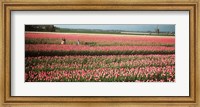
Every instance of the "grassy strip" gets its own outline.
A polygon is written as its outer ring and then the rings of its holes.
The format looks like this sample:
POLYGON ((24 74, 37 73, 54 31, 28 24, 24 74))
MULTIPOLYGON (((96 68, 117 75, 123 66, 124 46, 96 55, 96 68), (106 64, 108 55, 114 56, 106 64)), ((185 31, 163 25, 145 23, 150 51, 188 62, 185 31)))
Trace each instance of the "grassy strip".
POLYGON ((56 29, 55 32, 68 33, 87 33, 102 34, 118 34, 122 35, 120 34, 127 35, 146 35, 161 36, 174 36, 176 35, 172 34, 166 32, 163 32, 158 34, 158 33, 141 32, 129 33, 120 33, 122 32, 126 32, 122 30, 100 30, 86 29, 72 29, 58 28, 60 29, 56 29), (150 34, 145 34, 148 33, 150 34))
POLYGON ((59 39, 54 39, 48 38, 42 39, 44 38, 40 39, 41 38, 27 39, 26 37, 25 42, 25 44, 60 44, 62 40, 61 38, 59 39))
MULTIPOLYGON (((112 42, 107 43, 103 42, 92 42, 80 41, 80 45, 96 46, 162 46, 173 47, 176 45, 174 44, 169 44, 153 43, 134 43, 136 42, 132 43, 128 43, 112 42)), ((25 40, 25 44, 61 44, 62 39, 60 38, 61 39, 44 38, 40 39, 42 38, 35 38, 33 39, 27 39, 25 40)), ((77 43, 77 41, 73 41, 69 40, 68 39, 67 44, 72 45, 76 45, 77 43)))
POLYGON ((101 65, 91 66, 89 65, 78 67, 79 68, 75 67, 60 67, 50 68, 52 67, 37 68, 31 69, 33 68, 27 67, 25 70, 25 72, 32 71, 37 72, 44 71, 46 72, 59 70, 60 71, 68 71, 81 70, 85 70, 85 71, 89 70, 93 70, 103 68, 107 68, 118 69, 125 68, 123 69, 128 69, 142 67, 148 67, 146 66, 151 67, 162 67, 171 66, 175 66, 175 64, 170 64, 164 65, 166 64, 159 64, 161 65, 157 64, 151 64, 147 65, 149 64, 137 65, 125 65, 119 66, 121 65, 116 66, 109 64, 107 66, 101 65))
POLYGON ((26 57, 33 56, 33 57, 38 56, 59 56, 74 55, 92 55, 90 56, 95 55, 141 55, 156 54, 175 54, 175 51, 142 51, 144 50, 140 51, 134 51, 130 50, 124 51, 119 51, 115 50, 117 51, 26 51, 25 54, 26 57))
MULTIPOLYGON (((124 61, 128 61, 143 60, 160 60, 160 57, 145 56, 141 57, 140 58, 136 56, 133 56, 129 57, 131 56, 124 57, 116 56, 112 58, 108 58, 110 57, 106 55, 107 56, 101 56, 94 58, 91 56, 86 56, 82 58, 79 57, 81 56, 74 56, 72 59, 69 55, 69 57, 65 57, 62 56, 58 58, 54 57, 53 58, 51 57, 38 59, 37 57, 33 58, 30 62, 30 60, 28 61, 27 59, 27 63, 31 62, 32 63, 41 64, 46 63, 50 64, 59 63, 72 64, 76 63, 78 64, 82 64, 82 62, 86 62, 83 64, 90 63, 94 63, 103 62, 107 64, 115 62, 119 63, 124 61), (63 59, 64 58, 64 61, 63 59)), ((170 56, 166 57, 166 58, 170 59, 171 57, 170 56)))

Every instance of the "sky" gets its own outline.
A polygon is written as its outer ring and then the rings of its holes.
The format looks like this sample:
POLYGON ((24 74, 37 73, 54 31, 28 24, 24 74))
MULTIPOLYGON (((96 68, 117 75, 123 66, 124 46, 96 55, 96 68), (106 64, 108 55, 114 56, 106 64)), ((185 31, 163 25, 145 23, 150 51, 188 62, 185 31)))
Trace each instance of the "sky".
POLYGON ((63 28, 78 29, 94 29, 109 30, 119 30, 134 31, 155 31, 155 30, 157 27, 158 25, 160 32, 175 32, 175 25, 165 24, 155 25, 157 24, 146 25, 142 24, 138 25, 130 24, 62 24, 62 25, 60 24, 58 25, 54 25, 57 27, 63 28))

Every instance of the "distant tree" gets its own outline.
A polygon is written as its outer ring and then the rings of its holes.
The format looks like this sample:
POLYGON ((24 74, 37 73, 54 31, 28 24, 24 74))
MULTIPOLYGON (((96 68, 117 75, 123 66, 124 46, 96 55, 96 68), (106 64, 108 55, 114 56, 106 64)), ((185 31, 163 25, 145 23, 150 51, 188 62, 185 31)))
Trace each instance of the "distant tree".
POLYGON ((33 31, 37 29, 36 27, 38 26, 32 25, 25 25, 25 31, 33 31))
POLYGON ((38 31, 51 32, 55 32, 55 28, 56 29, 54 25, 25 25, 25 31, 38 31))

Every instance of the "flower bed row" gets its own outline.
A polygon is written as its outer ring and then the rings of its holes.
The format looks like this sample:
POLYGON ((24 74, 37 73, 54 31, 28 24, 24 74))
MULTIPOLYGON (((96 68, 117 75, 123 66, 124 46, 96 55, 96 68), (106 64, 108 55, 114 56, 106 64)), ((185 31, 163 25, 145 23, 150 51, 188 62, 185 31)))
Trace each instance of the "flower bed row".
POLYGON ((52 33, 25 33, 25 39, 35 38, 33 39, 41 38, 46 38, 51 39, 49 38, 60 39, 65 38, 67 40, 77 41, 78 40, 88 42, 92 42, 90 41, 97 42, 133 42, 131 43, 138 42, 145 43, 149 42, 158 43, 163 43, 174 44, 175 42, 175 37, 161 36, 142 36, 128 35, 130 36, 124 35, 99 35, 91 34, 93 35, 85 34, 68 34, 62 33, 64 34, 52 33))
POLYGON ((175 82, 175 59, 174 55, 118 55, 114 55, 116 56, 110 55, 112 56, 59 56, 49 57, 45 56, 35 57, 26 57, 26 64, 25 81, 28 82, 65 82, 121 82, 175 82))

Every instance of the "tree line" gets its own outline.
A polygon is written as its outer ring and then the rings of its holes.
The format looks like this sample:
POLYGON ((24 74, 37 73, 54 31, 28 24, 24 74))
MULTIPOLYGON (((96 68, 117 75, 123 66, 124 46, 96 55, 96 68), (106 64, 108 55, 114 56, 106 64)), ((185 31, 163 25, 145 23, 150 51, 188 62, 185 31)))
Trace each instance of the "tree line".
POLYGON ((55 32, 56 31, 56 27, 53 25, 25 25, 25 31, 37 31, 50 32, 55 32))

